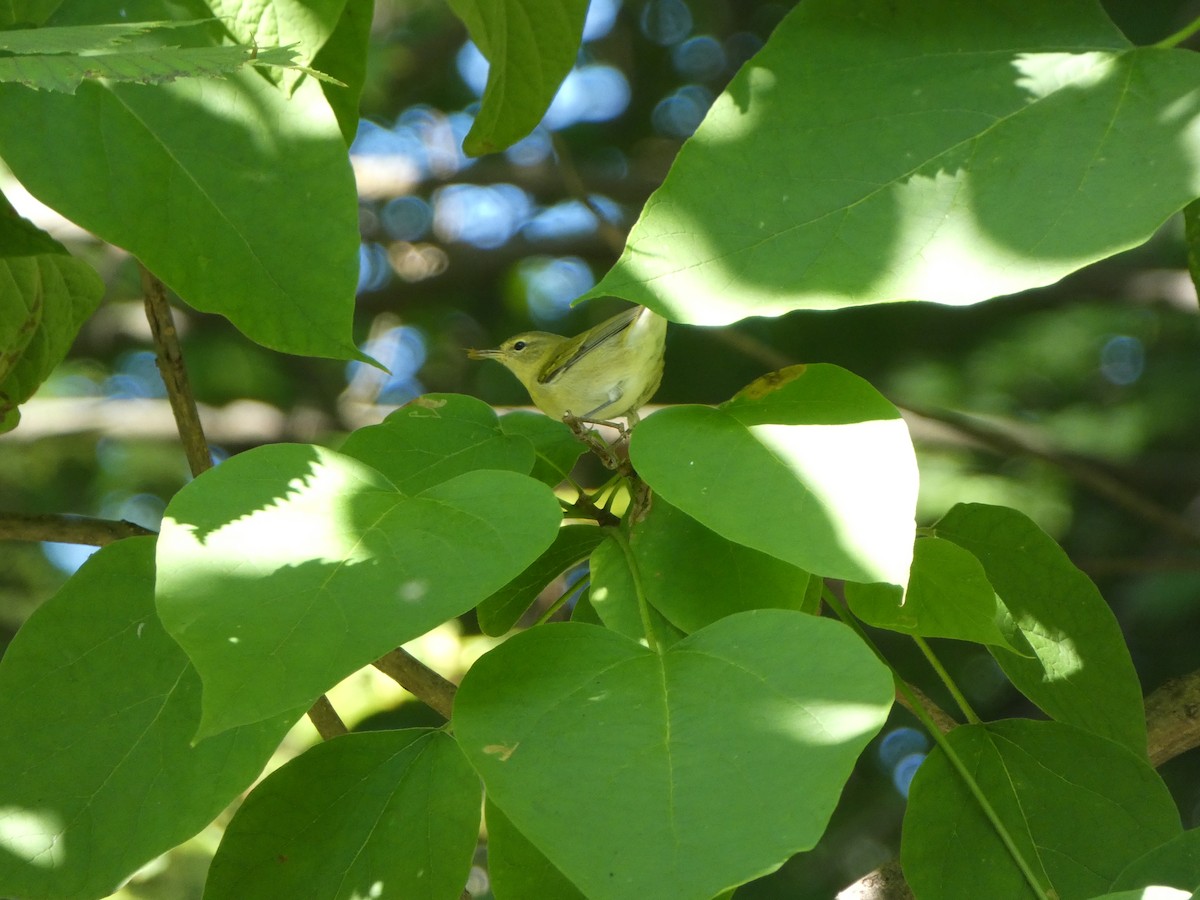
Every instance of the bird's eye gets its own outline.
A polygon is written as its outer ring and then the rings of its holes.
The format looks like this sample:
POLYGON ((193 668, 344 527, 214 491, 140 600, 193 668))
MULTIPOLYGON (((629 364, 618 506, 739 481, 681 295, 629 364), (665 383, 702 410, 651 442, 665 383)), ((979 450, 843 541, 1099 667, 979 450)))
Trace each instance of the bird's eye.
POLYGON ((512 346, 513 351, 519 351, 524 349, 527 345, 526 341, 518 340, 512 346))

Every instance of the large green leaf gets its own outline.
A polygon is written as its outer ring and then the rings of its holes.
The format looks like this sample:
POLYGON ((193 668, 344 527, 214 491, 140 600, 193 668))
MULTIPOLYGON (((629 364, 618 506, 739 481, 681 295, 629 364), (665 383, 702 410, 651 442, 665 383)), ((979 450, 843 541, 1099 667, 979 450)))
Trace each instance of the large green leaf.
POLYGON ((977 504, 957 504, 935 526, 936 535, 970 551, 982 564, 995 591, 1011 613, 1033 655, 1019 655, 991 644, 990 651, 1013 684, 1054 719, 1082 727, 1118 742, 1144 756, 1148 747, 1141 686, 1117 620, 1091 580, 1073 565, 1061 547, 1024 514, 1010 508, 977 504))
POLYGON ((453 739, 443 732, 414 729, 344 735, 314 747, 272 774, 250 794, 227 828, 208 875, 204 897, 217 899, 292 900, 302 897, 347 900, 384 896, 418 900, 457 900, 466 883, 479 833, 481 785, 453 739))
POLYGON ((907 592, 893 585, 846 583, 845 597, 855 614, 871 625, 917 636, 950 638, 994 645, 1020 653, 1025 653, 1024 642, 1014 636, 1015 626, 1007 609, 996 594, 980 562, 970 553, 952 542, 934 537, 922 537, 916 541, 907 592))
POLYGON ((914 542, 917 468, 908 430, 898 411, 864 380, 834 365, 794 366, 758 380, 721 407, 679 406, 657 412, 638 425, 631 438, 630 456, 639 474, 667 501, 723 537, 755 549, 818 575, 858 581, 905 584, 914 542))
POLYGON ((33 613, 0 660, 0 880, 0 896, 57 900, 108 896, 139 867, 199 831, 255 779, 302 709, 192 744, 200 712, 202 683, 183 652, 164 630, 153 610, 154 540, 144 537, 117 542, 94 554, 55 596, 33 613))
POLYGON ((556 900, 587 900, 569 880, 532 844, 516 828, 495 804, 489 801, 484 804, 487 829, 488 874, 493 893, 497 900, 529 900, 533 898, 552 898, 556 900))
POLYGON ((1050 283, 1089 263, 1145 241, 1169 217, 1200 193, 1200 109, 1192 95, 1200 76, 1200 56, 1190 51, 1132 47, 1094 0, 958 2, 954 0, 804 0, 779 24, 765 47, 742 68, 679 155, 633 229, 621 259, 588 296, 615 295, 650 306, 675 321, 718 325, 753 315, 779 315, 790 310, 903 300, 965 304, 1050 283))
POLYGON ((644 593, 639 600, 641 574, 636 561, 622 546, 624 542, 615 534, 609 533, 606 538, 593 552, 590 559, 589 605, 605 627, 640 643, 649 643, 651 636, 660 649, 674 645, 686 634, 669 622, 660 611, 649 605, 644 593))
POLYGON ((341 448, 341 452, 367 463, 386 476, 401 492, 414 493, 468 471, 479 469, 502 469, 528 474, 534 466, 535 456, 531 443, 523 437, 506 434, 491 407, 476 398, 452 394, 429 394, 416 399, 392 413, 380 424, 361 428, 353 432, 341 448))
POLYGON ((67 353, 80 327, 100 302, 104 289, 103 282, 90 266, 70 255, 59 243, 27 221, 16 216, 4 200, 0 198, 0 419, 16 424, 15 408, 28 399, 67 353))
POLYGON ((336 116, 347 146, 353 141, 358 128, 360 100, 366 77, 367 55, 375 0, 346 0, 344 8, 335 28, 311 62, 314 68, 338 80, 341 85, 322 82, 321 87, 336 116))
POLYGON ((1190 890, 1200 884, 1200 828, 1194 828, 1149 851, 1129 864, 1110 885, 1111 890, 1130 890, 1147 884, 1168 885, 1177 888, 1190 890))
POLYGON ((261 719, 313 699, 337 681, 404 642, 465 611, 514 577, 553 542, 562 517, 556 500, 546 485, 508 471, 471 471, 410 496, 399 492, 378 472, 349 457, 306 445, 272 445, 245 452, 210 470, 180 491, 167 506, 159 542, 157 600, 161 619, 192 660, 204 681, 203 735, 261 719))
POLYGON ((848 628, 834 621, 785 610, 755 610, 728 617, 685 638, 661 655, 607 629, 576 623, 552 624, 520 633, 480 659, 468 672, 456 697, 453 733, 484 780, 488 796, 529 841, 592 900, 705 898, 771 871, 796 852, 813 846, 821 835, 857 756, 884 721, 895 691, 890 674, 848 628))
POLYGON ((339 126, 314 79, 304 79, 289 97, 254 71, 219 80, 189 79, 162 85, 84 83, 74 95, 40 93, 18 85, 0 84, 0 155, 30 192, 77 223, 133 253, 193 307, 226 316, 249 337, 268 347, 293 353, 344 358, 356 355, 350 328, 358 265, 357 203, 353 178, 339 126))
POLYGON ((527 134, 538 124, 578 55, 589 0, 449 0, 449 5, 466 25, 471 37, 490 64, 487 83, 479 112, 464 142, 464 150, 470 155, 482 155, 503 150, 527 134))
POLYGON ((585 445, 574 436, 566 425, 543 414, 524 410, 513 410, 500 418, 500 429, 507 434, 523 436, 533 444, 536 456, 532 476, 554 487, 568 478, 576 462, 586 450, 585 445))
MULTIPOLYGON (((1106 891, 1115 877, 1130 861, 1180 833, 1179 815, 1165 785, 1145 759, 1110 741, 1063 723, 1013 720, 953 729, 946 738, 987 797, 1013 841, 1044 888, 1052 888, 1061 900, 1084 900, 1106 891)), ((960 900, 965 897, 990 897, 1018 900, 1035 897, 994 828, 942 750, 936 750, 920 767, 913 781, 903 830, 902 865, 912 891, 923 900, 960 900)))

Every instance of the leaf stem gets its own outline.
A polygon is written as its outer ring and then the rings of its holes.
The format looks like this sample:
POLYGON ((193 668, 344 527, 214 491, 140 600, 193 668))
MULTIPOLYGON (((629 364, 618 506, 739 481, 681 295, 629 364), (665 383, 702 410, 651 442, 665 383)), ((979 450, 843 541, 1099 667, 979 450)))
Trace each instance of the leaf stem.
POLYGON ((553 615, 559 611, 569 598, 587 587, 581 578, 567 587, 562 593, 537 619, 534 627, 545 624, 553 615))
POLYGON ((974 724, 981 724, 982 721, 970 705, 968 701, 951 676, 934 653, 932 649, 924 639, 917 635, 912 635, 914 641, 938 676, 946 687, 968 722, 974 724))
POLYGON ((153 531, 131 522, 61 514, 29 514, 0 512, 0 540, 47 541, 97 546, 104 546, 117 540, 129 537, 155 535, 153 531))
POLYGON ((1200 30, 1200 17, 1198 17, 1182 28, 1163 39, 1150 46, 1165 49, 1173 48, 1200 30))
POLYGON ((637 563, 632 551, 627 535, 618 527, 610 530, 611 534, 621 548, 630 571, 643 628, 649 648, 656 654, 662 654, 661 645, 654 630, 648 602, 645 596, 637 563))
POLYGON ((1038 900, 1050 900, 1049 896, 980 786, 910 687, 895 671, 858 622, 826 586, 823 590, 823 597, 843 622, 850 626, 875 654, 891 668, 897 688, 907 699, 907 706, 922 723, 960 776, 1016 865, 1030 886, 1038 900))

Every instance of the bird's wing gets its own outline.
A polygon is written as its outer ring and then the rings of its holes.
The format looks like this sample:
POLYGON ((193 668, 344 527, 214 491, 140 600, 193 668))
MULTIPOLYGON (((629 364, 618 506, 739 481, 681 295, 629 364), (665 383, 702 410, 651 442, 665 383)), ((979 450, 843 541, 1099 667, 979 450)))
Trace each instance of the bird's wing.
POLYGON ((549 384, 559 377, 589 353, 629 327, 643 310, 643 306, 636 306, 602 323, 592 331, 586 332, 578 338, 567 342, 559 353, 549 360, 537 377, 539 384, 549 384))

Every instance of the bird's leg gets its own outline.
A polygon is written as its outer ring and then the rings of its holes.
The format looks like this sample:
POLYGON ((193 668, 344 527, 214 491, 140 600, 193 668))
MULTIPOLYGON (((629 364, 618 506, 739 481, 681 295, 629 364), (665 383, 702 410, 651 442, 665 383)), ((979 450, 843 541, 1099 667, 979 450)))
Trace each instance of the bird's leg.
POLYGON ((614 471, 622 471, 628 466, 605 440, 586 426, 591 425, 603 425, 617 428, 621 434, 619 440, 627 438, 628 433, 616 423, 607 421, 586 419, 568 413, 563 416, 563 420, 577 438, 588 446, 597 456, 605 467, 614 471))

